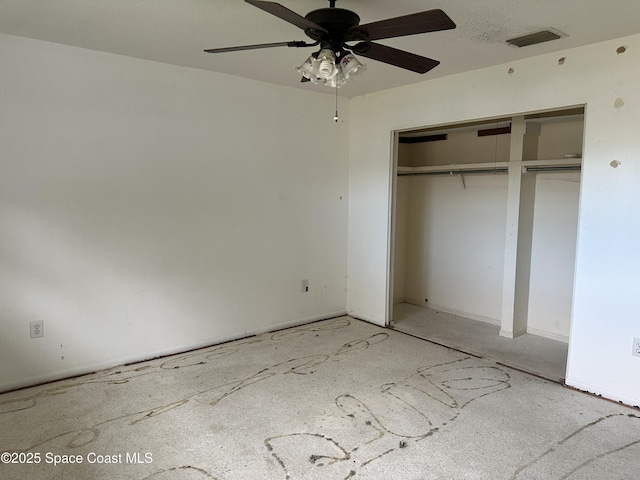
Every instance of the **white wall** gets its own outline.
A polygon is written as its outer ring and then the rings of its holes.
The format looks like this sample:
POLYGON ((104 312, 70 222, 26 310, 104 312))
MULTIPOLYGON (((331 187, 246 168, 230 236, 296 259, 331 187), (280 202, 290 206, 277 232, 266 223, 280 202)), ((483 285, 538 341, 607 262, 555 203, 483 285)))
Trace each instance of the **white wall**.
POLYGON ((502 293, 507 185, 507 175, 466 175, 464 189, 457 176, 408 176, 409 200, 407 204, 407 227, 405 281, 405 301, 418 305, 429 306, 496 324, 500 323, 502 293))
POLYGON ((395 227, 394 244, 393 267, 393 304, 402 303, 407 301, 406 285, 407 257, 409 222, 408 218, 410 202, 410 193, 412 178, 407 176, 401 176, 397 178, 397 183, 395 203, 395 227))
POLYGON ((0 390, 190 348, 238 336, 344 312, 346 295, 348 101, 340 99, 341 123, 333 123, 333 94, 306 92, 243 79, 0 34, 0 324, 0 390), (29 322, 45 320, 45 338, 29 339, 29 322), (310 293, 301 294, 300 279, 309 279, 310 293), (323 146, 330 139, 331 155, 323 146))
POLYGON ((565 172, 561 173, 537 173, 536 178, 535 205, 534 210, 527 331, 565 342, 569 339, 573 289, 574 281, 580 176, 580 172, 565 172))
POLYGON ((640 35, 625 38, 424 82, 352 99, 351 109, 349 188, 348 310, 351 314, 384 325, 388 309, 388 270, 391 169, 391 130, 450 123, 586 104, 586 119, 572 323, 567 381, 570 385, 635 405, 640 404, 640 359, 631 356, 632 339, 640 336, 638 287, 640 283, 640 163, 637 158, 640 147, 640 138, 637 134, 637 119, 640 115, 640 91, 637 87, 640 65, 636 56, 640 48, 640 35), (627 47, 626 53, 619 54, 615 51, 621 44, 627 47), (556 61, 563 56, 567 58, 562 66, 556 61), (611 164, 613 160, 621 162, 616 169, 611 164))

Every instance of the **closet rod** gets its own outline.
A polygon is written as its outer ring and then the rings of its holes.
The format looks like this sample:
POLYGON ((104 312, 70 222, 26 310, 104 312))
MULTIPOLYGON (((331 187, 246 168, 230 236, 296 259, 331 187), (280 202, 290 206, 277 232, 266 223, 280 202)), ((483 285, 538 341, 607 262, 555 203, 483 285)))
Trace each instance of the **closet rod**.
POLYGON ((551 172, 574 171, 581 171, 581 165, 573 165, 571 166, 559 166, 537 167, 525 167, 525 172, 551 172))
POLYGON ((439 171, 417 172, 398 172, 398 176, 407 176, 430 175, 445 175, 449 176, 460 175, 470 175, 474 174, 478 175, 495 174, 504 174, 508 173, 508 169, 504 168, 499 168, 495 169, 478 169, 456 170, 439 171))

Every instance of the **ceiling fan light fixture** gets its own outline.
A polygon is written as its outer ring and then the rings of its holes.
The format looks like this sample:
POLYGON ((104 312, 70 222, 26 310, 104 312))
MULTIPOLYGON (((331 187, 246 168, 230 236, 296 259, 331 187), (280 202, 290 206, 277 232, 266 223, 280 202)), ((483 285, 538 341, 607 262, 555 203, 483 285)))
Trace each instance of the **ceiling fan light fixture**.
POLYGON ((325 48, 320 51, 317 58, 319 62, 319 76, 325 80, 329 80, 333 78, 337 75, 338 71, 338 67, 336 65, 336 55, 332 50, 325 48))
POLYGON ((350 53, 341 58, 339 66, 340 73, 345 83, 349 81, 355 77, 360 75, 365 72, 367 68, 366 64, 361 63, 353 54, 350 53))
POLYGON ((323 49, 316 56, 310 55, 301 66, 296 68, 297 72, 307 79, 316 84, 320 83, 331 88, 337 88, 341 87, 352 79, 366 71, 366 65, 360 62, 353 54, 349 53, 343 56, 337 61, 335 53, 329 49, 323 49))
POLYGON ((319 83, 319 69, 320 63, 314 56, 309 56, 306 60, 301 66, 296 68, 296 71, 304 77, 311 81, 312 83, 317 84, 319 83))

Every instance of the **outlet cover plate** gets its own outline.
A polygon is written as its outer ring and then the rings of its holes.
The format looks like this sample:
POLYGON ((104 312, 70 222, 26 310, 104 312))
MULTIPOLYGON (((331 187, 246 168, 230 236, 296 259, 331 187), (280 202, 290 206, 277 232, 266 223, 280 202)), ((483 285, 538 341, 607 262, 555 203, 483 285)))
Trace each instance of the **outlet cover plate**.
POLYGON ((633 341, 632 356, 639 357, 640 357, 640 338, 634 337, 633 341))
POLYGON ((44 322, 41 320, 37 321, 34 321, 30 322, 30 338, 39 338, 44 336, 44 322))

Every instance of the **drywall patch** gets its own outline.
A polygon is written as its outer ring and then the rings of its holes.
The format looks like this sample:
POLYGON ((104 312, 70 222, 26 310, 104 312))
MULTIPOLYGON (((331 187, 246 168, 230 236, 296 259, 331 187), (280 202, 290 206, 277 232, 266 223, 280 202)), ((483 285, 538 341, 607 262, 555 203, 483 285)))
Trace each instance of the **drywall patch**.
POLYGON ((617 168, 620 164, 621 166, 621 162, 617 160, 614 160, 610 162, 610 166, 613 168, 617 168))
POLYGON ((614 103, 614 107, 618 109, 624 106, 625 103, 624 102, 622 98, 617 98, 614 103))
POLYGON ((627 48, 626 46, 621 46, 617 48, 616 53, 618 54, 622 54, 626 52, 627 48))

